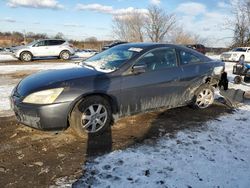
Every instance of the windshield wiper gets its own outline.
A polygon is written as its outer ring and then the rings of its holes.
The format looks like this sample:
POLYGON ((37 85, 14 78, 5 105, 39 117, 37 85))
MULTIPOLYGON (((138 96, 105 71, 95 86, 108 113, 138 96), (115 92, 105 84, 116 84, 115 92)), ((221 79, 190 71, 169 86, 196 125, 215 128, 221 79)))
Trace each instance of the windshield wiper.
POLYGON ((82 65, 83 65, 93 68, 95 71, 96 69, 94 66, 83 62, 82 65))
POLYGON ((113 71, 117 69, 117 68, 112 67, 114 68, 102 67, 100 67, 100 69, 105 70, 112 70, 113 71))

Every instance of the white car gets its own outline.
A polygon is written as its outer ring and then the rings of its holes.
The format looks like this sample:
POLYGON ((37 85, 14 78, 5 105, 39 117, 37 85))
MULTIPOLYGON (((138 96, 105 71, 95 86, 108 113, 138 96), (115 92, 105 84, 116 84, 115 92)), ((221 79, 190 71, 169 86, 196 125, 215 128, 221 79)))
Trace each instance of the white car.
POLYGON ((74 50, 73 45, 69 44, 67 41, 59 39, 42 39, 44 40, 39 40, 31 42, 31 43, 24 46, 20 46, 12 48, 10 50, 16 58, 26 62, 30 61, 35 57, 51 57, 53 56, 58 57, 64 60, 69 60, 71 55, 74 55, 75 51, 74 50))
POLYGON ((245 61, 249 62, 250 60, 250 47, 237 47, 239 48, 235 48, 232 50, 231 51, 222 53, 220 57, 222 61, 231 61, 236 62, 241 61, 245 61))

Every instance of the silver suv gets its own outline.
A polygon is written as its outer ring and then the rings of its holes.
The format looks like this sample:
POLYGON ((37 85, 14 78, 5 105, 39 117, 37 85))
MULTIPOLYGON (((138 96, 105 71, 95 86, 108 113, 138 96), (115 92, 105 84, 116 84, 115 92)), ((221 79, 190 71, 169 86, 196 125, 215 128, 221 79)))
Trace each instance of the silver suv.
POLYGON ((50 57, 54 56, 64 60, 68 60, 72 54, 73 56, 75 52, 73 46, 66 41, 61 39, 44 39, 42 40, 37 40, 30 43, 24 46, 21 46, 15 47, 10 50, 16 58, 26 62, 30 61, 35 57, 50 57))

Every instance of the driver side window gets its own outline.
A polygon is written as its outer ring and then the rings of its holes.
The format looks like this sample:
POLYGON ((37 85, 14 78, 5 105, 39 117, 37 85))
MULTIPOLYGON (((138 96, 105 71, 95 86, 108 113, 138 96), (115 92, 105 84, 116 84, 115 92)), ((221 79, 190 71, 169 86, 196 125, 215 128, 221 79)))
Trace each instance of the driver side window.
POLYGON ((37 43, 33 46, 37 47, 46 46, 46 42, 45 41, 41 41, 37 43))
POLYGON ((153 50, 145 54, 136 64, 137 65, 146 65, 146 71, 155 71, 173 67, 176 67, 177 65, 177 61, 176 56, 175 49, 171 48, 158 48, 160 49, 153 50))

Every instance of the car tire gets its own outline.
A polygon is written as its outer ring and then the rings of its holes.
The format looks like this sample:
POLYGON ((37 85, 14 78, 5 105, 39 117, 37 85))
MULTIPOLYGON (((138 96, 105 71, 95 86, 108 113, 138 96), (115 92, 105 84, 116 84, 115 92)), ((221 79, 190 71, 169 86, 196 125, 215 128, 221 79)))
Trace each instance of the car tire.
POLYGON ((241 55, 239 59, 239 63, 240 62, 245 60, 245 56, 243 55, 241 55))
POLYGON ((197 109, 203 109, 207 108, 211 105, 213 104, 214 100, 214 89, 211 85, 207 84, 204 84, 200 86, 195 92, 192 104, 193 107, 197 109))
POLYGON ((92 96, 85 98, 80 102, 76 104, 71 114, 70 121, 70 125, 77 135, 81 137, 85 137, 88 134, 95 135, 99 135, 103 134, 108 127, 111 126, 112 118, 112 112, 111 107, 108 101, 104 98, 100 96, 92 96))
POLYGON ((250 76, 244 76, 244 82, 246 83, 250 83, 250 76))
POLYGON ((32 55, 30 52, 26 51, 24 53, 23 51, 20 55, 20 60, 25 62, 29 62, 32 61, 33 56, 32 55))
POLYGON ((242 80, 242 77, 240 76, 235 76, 234 80, 234 84, 241 84, 242 80))
POLYGON ((70 58, 70 52, 67 50, 65 50, 61 52, 59 56, 61 58, 59 59, 65 60, 69 60, 70 58))

